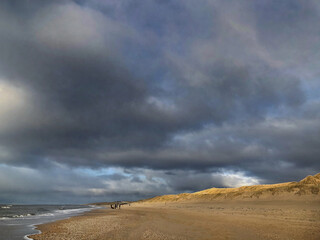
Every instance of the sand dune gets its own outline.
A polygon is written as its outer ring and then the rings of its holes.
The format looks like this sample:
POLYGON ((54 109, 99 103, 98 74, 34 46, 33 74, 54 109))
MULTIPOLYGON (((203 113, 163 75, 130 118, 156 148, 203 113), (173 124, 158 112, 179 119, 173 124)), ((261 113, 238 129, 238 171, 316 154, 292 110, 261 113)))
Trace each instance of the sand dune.
POLYGON ((140 201, 143 202, 164 202, 187 201, 201 201, 224 200, 239 200, 262 199, 278 200, 285 199, 295 200, 304 199, 318 199, 320 196, 320 173, 313 176, 308 176, 299 182, 289 182, 276 184, 262 185, 245 186, 237 188, 213 188, 193 193, 185 193, 174 195, 168 195, 160 196, 140 201))

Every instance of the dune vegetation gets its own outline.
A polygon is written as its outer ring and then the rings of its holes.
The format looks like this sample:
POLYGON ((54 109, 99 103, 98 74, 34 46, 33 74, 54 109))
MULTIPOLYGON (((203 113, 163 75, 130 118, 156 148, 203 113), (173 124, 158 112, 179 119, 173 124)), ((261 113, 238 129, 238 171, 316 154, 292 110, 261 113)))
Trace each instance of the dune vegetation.
POLYGON ((320 173, 313 176, 308 176, 300 181, 298 182, 289 182, 274 184, 258 185, 248 186, 244 186, 237 188, 212 188, 192 193, 185 193, 174 195, 167 195, 159 196, 152 198, 139 201, 144 203, 153 202, 165 202, 188 201, 201 201, 224 200, 247 200, 266 199, 275 200, 288 199, 293 200, 306 199, 315 199, 320 198, 320 173))

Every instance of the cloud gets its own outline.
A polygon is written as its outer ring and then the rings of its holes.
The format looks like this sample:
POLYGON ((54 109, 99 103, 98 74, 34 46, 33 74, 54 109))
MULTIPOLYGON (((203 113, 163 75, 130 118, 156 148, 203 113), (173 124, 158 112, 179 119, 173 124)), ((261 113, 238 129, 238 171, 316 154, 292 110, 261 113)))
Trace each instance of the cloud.
POLYGON ((27 118, 29 118, 33 111, 32 104, 32 100, 28 93, 23 89, 18 86, 11 85, 6 81, 0 80, 0 123, 1 121, 0 128, 3 131, 7 131, 11 128, 15 128, 17 124, 21 125, 25 124, 27 118), (24 122, 18 122, 22 120, 24 122))
POLYGON ((0 202, 23 203, 28 203, 32 204, 45 202, 54 204, 70 202, 79 203, 83 203, 103 201, 112 201, 122 199, 133 200, 156 196, 156 195, 177 193, 184 191, 190 192, 210 187, 213 183, 217 187, 224 187, 235 186, 235 184, 254 184, 259 183, 259 179, 247 177, 241 172, 202 173, 191 171, 186 172, 182 171, 169 172, 158 170, 154 170, 138 168, 125 171, 120 168, 110 168, 108 174, 99 174, 98 171, 91 171, 75 169, 70 168, 64 165, 51 165, 49 169, 35 169, 23 167, 15 167, 2 164, 0 170, 0 187, 2 191, 0 198, 0 202))
MULTIPOLYGON (((1 1, 0 7, 0 160, 2 172, 9 171, 18 178, 12 181, 12 193, 6 196, 7 201, 24 186, 20 178, 27 178, 32 183, 38 181, 33 175, 39 176, 50 187, 51 195, 40 200, 62 201, 62 193, 68 195, 68 202, 128 197, 132 199, 179 191, 194 191, 213 186, 225 186, 295 180, 319 171, 319 106, 319 34, 313 30, 318 28, 320 6, 316 1, 276 1, 188 1, 109 1, 87 0, 83 1, 34 1, 28 4, 18 1, 1 1), (78 168, 96 171, 106 168, 119 168, 119 172, 105 176, 79 175, 78 168), (53 182, 53 174, 61 174, 61 182, 53 182), (186 181, 180 180, 190 173, 186 181)), ((48 191, 44 187, 38 186, 35 194, 48 191)), ((3 183, 0 189, 10 190, 3 183)), ((27 192, 21 192, 21 201, 27 192)))

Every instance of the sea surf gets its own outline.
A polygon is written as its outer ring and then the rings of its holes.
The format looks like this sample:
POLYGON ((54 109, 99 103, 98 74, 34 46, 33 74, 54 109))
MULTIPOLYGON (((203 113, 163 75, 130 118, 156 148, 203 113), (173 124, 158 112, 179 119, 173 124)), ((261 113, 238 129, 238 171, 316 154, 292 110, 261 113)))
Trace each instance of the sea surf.
POLYGON ((0 207, 0 231, 1 239, 8 240, 16 240, 29 239, 28 235, 39 233, 34 226, 41 224, 63 219, 78 215, 96 208, 98 208, 94 206, 82 205, 18 205, 2 204, 0 207))

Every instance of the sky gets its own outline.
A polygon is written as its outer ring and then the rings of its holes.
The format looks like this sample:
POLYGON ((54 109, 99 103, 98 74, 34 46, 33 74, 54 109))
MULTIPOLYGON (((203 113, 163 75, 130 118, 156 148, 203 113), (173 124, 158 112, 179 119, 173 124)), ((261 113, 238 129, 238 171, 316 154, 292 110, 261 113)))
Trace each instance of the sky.
POLYGON ((1 0, 0 5, 0 203, 84 203, 119 200, 135 200, 166 194, 197 191, 213 187, 236 187, 246 185, 296 181, 320 171, 320 4, 318 0, 244 0, 240 1, 208 0, 75 0, 1 0))

